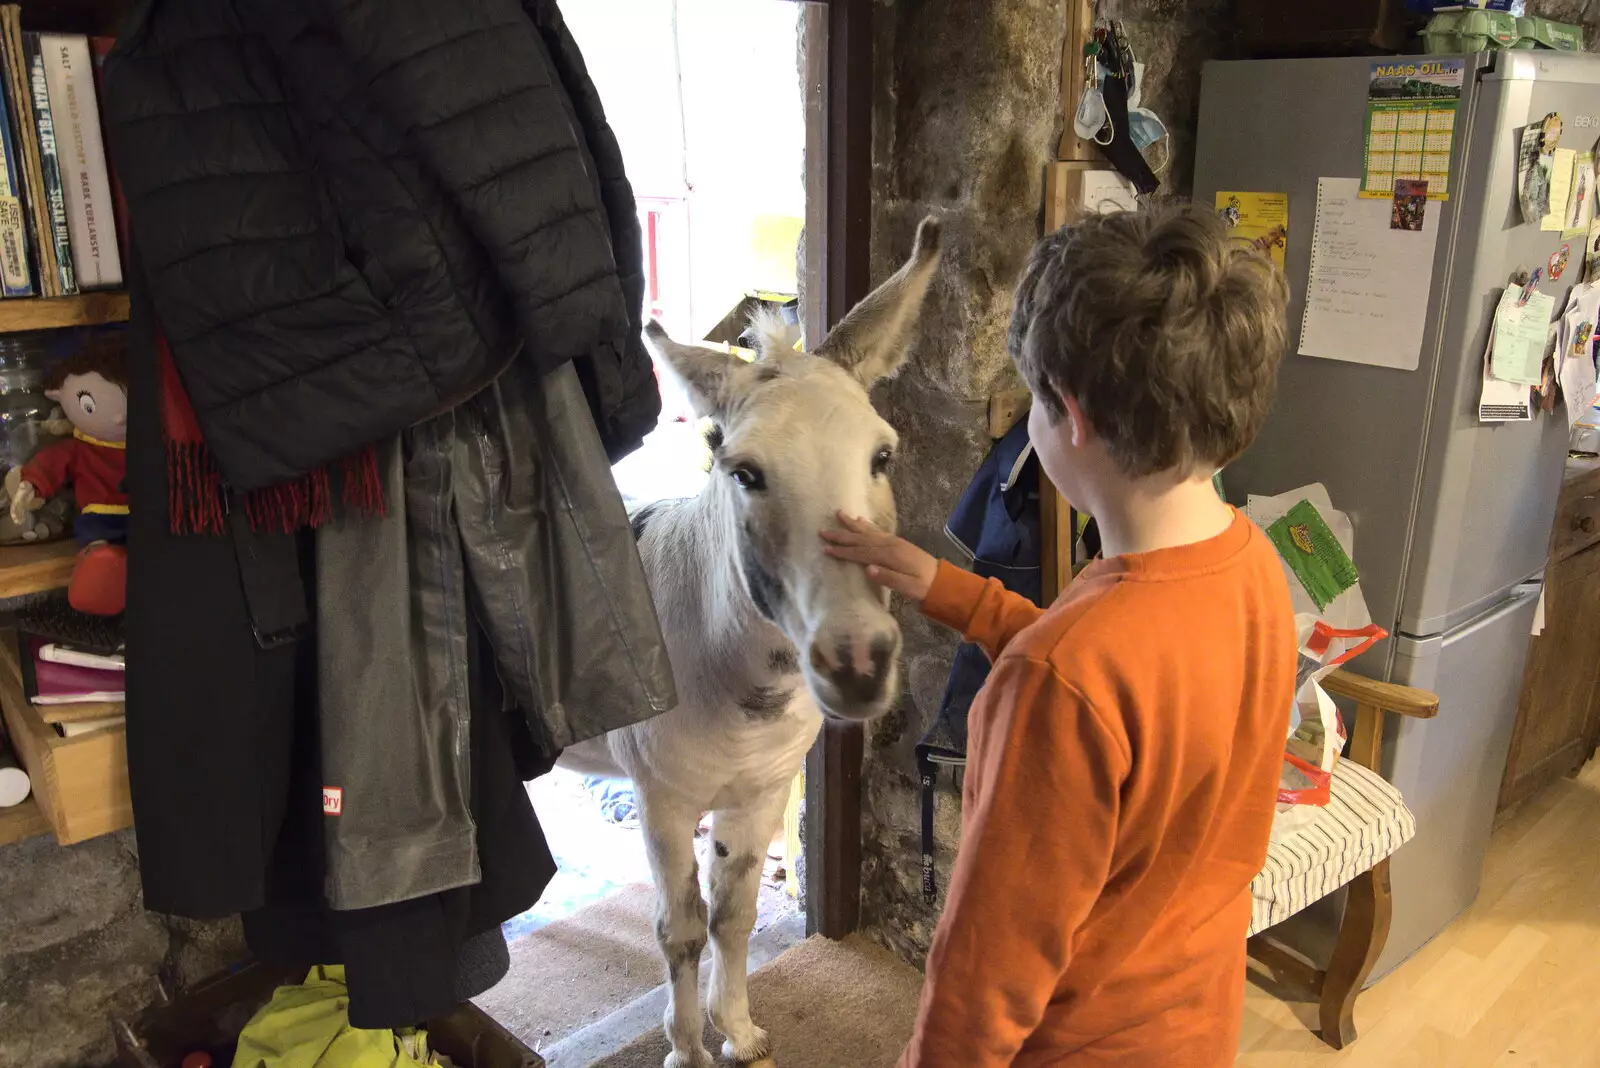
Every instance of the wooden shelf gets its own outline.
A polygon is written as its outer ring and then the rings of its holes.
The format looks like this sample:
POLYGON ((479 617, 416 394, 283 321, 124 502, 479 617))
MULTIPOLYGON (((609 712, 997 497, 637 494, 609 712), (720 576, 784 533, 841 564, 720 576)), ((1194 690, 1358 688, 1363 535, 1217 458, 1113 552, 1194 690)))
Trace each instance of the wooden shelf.
POLYGON ((99 291, 67 297, 49 298, 20 298, 0 300, 0 334, 69 327, 98 325, 127 321, 129 314, 129 296, 124 291, 99 291))
POLYGON ((7 808, 0 808, 0 847, 50 832, 50 827, 36 801, 31 795, 19 805, 7 808))
POLYGON ((59 844, 69 845, 132 826, 133 818, 127 764, 125 726, 119 725, 63 739, 40 715, 24 694, 16 633, 0 631, 0 715, 19 763, 28 770, 33 786, 33 801, 59 844))
POLYGON ((78 548, 75 541, 69 539, 38 545, 0 546, 0 600, 61 589, 67 585, 73 570, 78 548))

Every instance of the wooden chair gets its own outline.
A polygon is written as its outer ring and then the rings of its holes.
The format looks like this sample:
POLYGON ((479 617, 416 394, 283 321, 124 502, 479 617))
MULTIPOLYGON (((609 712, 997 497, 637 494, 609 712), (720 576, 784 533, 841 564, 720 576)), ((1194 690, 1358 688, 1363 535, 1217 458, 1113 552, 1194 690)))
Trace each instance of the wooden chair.
POLYGON ((1285 850, 1275 841, 1268 864, 1251 888, 1256 907, 1247 953, 1285 984, 1306 989, 1319 1004, 1320 1038, 1337 1050, 1357 1039, 1353 1016, 1355 1001, 1386 943, 1392 912, 1388 857, 1414 833, 1415 822, 1396 789, 1380 778, 1383 713, 1431 719, 1438 713, 1438 696, 1415 688, 1372 680, 1337 669, 1321 681, 1328 694, 1353 700, 1357 710, 1348 748, 1335 772, 1334 799, 1310 826, 1286 836, 1291 840, 1303 833, 1326 860, 1319 870, 1305 871, 1305 849, 1285 850), (1326 971, 1318 970, 1260 928, 1279 922, 1343 885, 1349 889, 1333 955, 1326 971), (1290 878, 1275 877, 1275 853, 1281 859, 1290 852, 1299 855, 1290 878), (1342 791, 1360 791, 1362 805, 1339 807, 1342 791), (1379 813, 1352 829, 1350 815, 1357 810, 1379 813), (1350 868, 1375 859, 1357 874, 1350 868))

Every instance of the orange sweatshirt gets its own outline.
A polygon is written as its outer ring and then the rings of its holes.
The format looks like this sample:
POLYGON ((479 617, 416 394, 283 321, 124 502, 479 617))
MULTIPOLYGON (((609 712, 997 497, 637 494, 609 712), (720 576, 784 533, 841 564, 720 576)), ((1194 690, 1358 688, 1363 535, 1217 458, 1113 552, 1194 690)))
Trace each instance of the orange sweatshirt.
POLYGON ((988 649, 995 666, 970 711, 961 845, 928 962, 919 1018, 901 1068, 986 1068, 1005 1065, 1212 1068, 1233 1063, 1241 1020, 1250 883, 1265 861, 1296 673, 1295 626, 1285 578, 1271 542, 1238 513, 1226 532, 1201 543, 1093 562, 1049 610, 944 563, 922 609, 988 649))

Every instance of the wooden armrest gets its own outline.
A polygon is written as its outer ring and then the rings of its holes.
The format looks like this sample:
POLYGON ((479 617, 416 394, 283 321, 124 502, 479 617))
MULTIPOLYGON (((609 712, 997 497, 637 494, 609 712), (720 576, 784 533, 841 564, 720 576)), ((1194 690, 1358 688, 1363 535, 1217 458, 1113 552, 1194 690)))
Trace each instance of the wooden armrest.
POLYGON ((1386 711, 1417 718, 1433 718, 1438 714, 1439 700, 1437 695, 1427 691, 1399 684, 1370 679, 1337 668, 1321 680, 1321 685, 1330 695, 1346 697, 1360 704, 1371 705, 1386 711))

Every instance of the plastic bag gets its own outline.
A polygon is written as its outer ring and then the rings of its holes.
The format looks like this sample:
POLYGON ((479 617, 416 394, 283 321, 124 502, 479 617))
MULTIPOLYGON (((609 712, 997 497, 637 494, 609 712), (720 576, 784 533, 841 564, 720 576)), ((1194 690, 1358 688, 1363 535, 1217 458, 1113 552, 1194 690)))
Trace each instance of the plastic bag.
MULTIPOLYGON (((1329 799, 1332 774, 1348 736, 1338 709, 1319 681, 1338 666, 1349 661, 1386 636, 1386 631, 1372 623, 1358 580, 1320 608, 1287 562, 1283 563, 1295 611, 1300 657, 1278 794, 1278 811, 1273 830, 1274 839, 1309 822, 1329 799)), ((1271 497, 1249 496, 1247 515, 1264 530, 1305 502, 1310 502, 1347 556, 1354 560, 1352 526, 1347 516, 1334 509, 1323 485, 1313 484, 1271 497)))
POLYGON ((1307 613, 1296 616, 1300 639, 1300 665, 1278 796, 1280 814, 1293 806, 1324 805, 1328 802, 1332 773, 1348 736, 1336 706, 1319 682, 1336 667, 1360 654, 1387 634, 1373 623, 1358 629, 1334 628, 1307 613))

